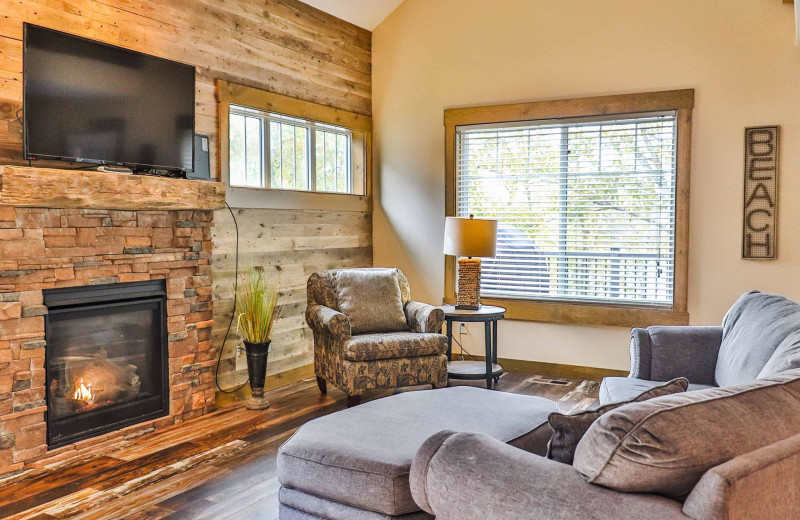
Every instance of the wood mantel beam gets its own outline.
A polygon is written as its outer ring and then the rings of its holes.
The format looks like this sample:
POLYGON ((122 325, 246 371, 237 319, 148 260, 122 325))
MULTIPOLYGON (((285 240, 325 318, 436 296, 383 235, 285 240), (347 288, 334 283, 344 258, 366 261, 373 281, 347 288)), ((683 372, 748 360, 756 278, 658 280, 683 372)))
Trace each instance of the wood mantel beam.
POLYGON ((99 172, 8 166, 0 166, 0 205, 27 207, 54 208, 136 210, 213 210, 223 208, 225 203, 225 188, 223 184, 215 182, 99 172))

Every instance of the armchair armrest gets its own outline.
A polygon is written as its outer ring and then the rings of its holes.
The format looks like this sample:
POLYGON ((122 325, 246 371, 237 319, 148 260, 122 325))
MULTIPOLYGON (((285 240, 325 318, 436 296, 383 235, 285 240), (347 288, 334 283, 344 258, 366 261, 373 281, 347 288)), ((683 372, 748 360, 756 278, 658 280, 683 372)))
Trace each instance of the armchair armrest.
POLYGON ((708 471, 702 478, 687 499, 683 509, 685 514, 696 520, 713 520, 721 518, 733 520, 764 519, 762 520, 800 518, 800 488, 797 484, 800 480, 800 434, 739 456, 708 471))
POLYGON ((423 333, 441 333, 444 320, 444 313, 442 309, 424 303, 413 301, 408 301, 405 307, 405 313, 409 329, 414 332, 423 333))
POLYGON ((622 518, 629 520, 686 520, 679 502, 653 495, 621 493, 587 483, 572 466, 563 464, 520 450, 483 434, 443 431, 429 438, 418 451, 412 464, 410 478, 412 495, 417 504, 440 520, 517 520, 522 518, 556 520, 590 519, 599 520, 616 520, 622 518))
POLYGON ((334 338, 343 340, 348 339, 351 335, 350 321, 345 314, 324 306, 323 305, 309 305, 306 311, 306 320, 310 328, 315 332, 326 334, 334 338))
POLYGON ((687 377, 690 383, 711 385, 715 384, 715 371, 718 354, 722 340, 722 327, 710 326, 653 326, 646 329, 636 328, 631 331, 631 371, 629 377, 657 381, 668 381, 677 377, 687 377))

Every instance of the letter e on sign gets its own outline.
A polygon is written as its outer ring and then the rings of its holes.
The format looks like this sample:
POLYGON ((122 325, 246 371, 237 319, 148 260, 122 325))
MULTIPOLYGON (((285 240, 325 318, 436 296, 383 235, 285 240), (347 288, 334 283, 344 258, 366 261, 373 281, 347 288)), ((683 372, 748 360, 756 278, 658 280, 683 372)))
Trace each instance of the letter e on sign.
POLYGON ((776 259, 778 184, 779 126, 774 126, 745 128, 745 163, 744 186, 743 233, 742 255, 746 259, 776 259))

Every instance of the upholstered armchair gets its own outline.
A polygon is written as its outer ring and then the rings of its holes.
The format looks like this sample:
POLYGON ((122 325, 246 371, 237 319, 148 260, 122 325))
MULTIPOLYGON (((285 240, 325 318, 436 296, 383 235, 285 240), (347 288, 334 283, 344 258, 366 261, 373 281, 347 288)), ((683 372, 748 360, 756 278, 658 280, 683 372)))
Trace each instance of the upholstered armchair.
POLYGON ((325 395, 328 382, 347 393, 349 407, 358 404, 361 396, 366 390, 430 384, 435 388, 447 385, 447 339, 441 332, 444 315, 442 310, 427 304, 411 301, 409 283, 400 269, 378 268, 334 270, 312 274, 308 280, 306 321, 314 334, 314 366, 320 390, 325 395))

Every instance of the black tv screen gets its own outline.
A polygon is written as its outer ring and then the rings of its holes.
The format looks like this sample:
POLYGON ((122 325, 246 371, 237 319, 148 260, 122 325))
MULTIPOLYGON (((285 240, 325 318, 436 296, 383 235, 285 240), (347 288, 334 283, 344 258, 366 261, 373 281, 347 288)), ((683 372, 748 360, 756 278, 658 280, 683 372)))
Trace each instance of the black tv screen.
POLYGON ((24 86, 23 117, 25 154, 27 159, 49 159, 167 169, 193 170, 195 102, 195 71, 194 67, 25 23, 24 32, 24 86))

